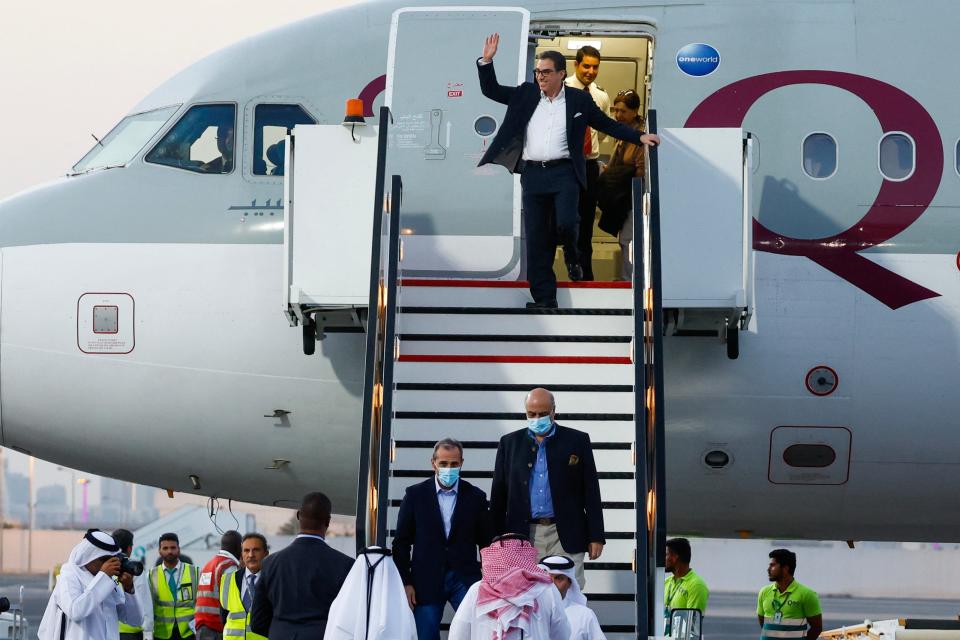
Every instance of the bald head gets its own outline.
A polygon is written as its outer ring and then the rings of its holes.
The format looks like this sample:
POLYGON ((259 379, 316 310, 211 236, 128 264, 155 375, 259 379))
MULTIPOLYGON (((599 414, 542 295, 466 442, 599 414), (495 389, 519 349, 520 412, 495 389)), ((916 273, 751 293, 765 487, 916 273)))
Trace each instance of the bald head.
POLYGON ((324 536, 329 525, 332 512, 332 505, 330 499, 321 492, 312 492, 305 495, 297 515, 302 533, 314 534, 324 536))
POLYGON ((544 388, 535 388, 528 393, 525 400, 525 408, 527 418, 537 418, 545 416, 550 416, 553 420, 556 407, 553 394, 544 388))

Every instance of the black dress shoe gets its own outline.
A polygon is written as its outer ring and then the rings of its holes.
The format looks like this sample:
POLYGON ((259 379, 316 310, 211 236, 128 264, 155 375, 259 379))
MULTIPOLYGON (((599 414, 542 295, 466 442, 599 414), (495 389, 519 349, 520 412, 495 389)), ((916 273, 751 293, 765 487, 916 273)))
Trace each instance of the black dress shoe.
POLYGON ((581 265, 576 263, 567 263, 567 267, 569 279, 574 282, 578 282, 583 280, 583 270, 581 265))
POLYGON ((537 302, 526 302, 526 309, 554 309, 558 308, 558 304, 556 300, 551 301, 537 302))

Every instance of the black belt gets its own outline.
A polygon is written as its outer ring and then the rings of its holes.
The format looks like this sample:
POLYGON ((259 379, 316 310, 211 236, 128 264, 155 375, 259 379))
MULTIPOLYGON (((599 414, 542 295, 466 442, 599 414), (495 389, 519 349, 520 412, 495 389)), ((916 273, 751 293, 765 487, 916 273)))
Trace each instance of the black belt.
POLYGON ((529 520, 529 524, 545 525, 543 526, 555 524, 556 522, 555 518, 551 517, 545 517, 543 518, 533 518, 529 520))
POLYGON ((520 160, 520 168, 521 172, 526 169, 532 167, 549 168, 570 162, 572 161, 568 158, 542 161, 536 160, 520 160))

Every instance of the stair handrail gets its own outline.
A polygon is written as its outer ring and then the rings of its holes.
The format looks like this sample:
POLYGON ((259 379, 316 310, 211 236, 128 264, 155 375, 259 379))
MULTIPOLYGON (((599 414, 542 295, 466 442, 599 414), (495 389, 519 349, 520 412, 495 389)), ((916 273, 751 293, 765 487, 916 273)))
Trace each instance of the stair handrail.
MULTIPOLYGON (((648 182, 636 177, 633 182, 633 257, 634 379, 636 556, 635 561, 636 589, 636 634, 640 638, 660 635, 663 631, 657 628, 660 613, 656 604, 658 567, 663 563, 666 537, 665 484, 665 443, 664 426, 661 262, 658 153, 656 147, 649 147, 648 182)), ((650 109, 647 120, 649 134, 657 133, 657 113, 650 109)))
POLYGON ((387 351, 387 319, 394 304, 396 289, 395 277, 392 286, 388 276, 391 259, 391 239, 394 226, 399 234, 399 224, 393 224, 396 217, 389 215, 394 198, 387 193, 386 174, 387 146, 389 127, 392 122, 392 112, 384 105, 379 111, 378 145, 371 247, 371 258, 365 352, 364 383, 355 527, 357 552, 375 542, 378 531, 380 450, 382 442, 382 407, 384 384, 385 357, 392 354, 392 348, 387 351))

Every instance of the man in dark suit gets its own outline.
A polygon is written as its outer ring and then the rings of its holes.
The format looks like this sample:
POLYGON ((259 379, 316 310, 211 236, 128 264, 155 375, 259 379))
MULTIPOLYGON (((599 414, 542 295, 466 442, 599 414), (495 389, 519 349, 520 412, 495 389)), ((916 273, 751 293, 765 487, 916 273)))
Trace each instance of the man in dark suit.
POLYGON ((585 552, 593 561, 601 555, 605 541, 600 488, 589 434, 555 424, 556 405, 552 394, 542 387, 528 393, 525 404, 528 427, 501 437, 498 447, 491 492, 491 509, 495 531, 500 534, 509 532, 529 535, 541 557, 552 555, 565 555, 575 560, 577 580, 582 589, 584 584, 583 565, 585 552))
POLYGON ((319 491, 305 495, 297 515, 301 532, 288 547, 267 557, 263 563, 252 607, 250 626, 253 633, 278 639, 323 640, 330 605, 338 594, 353 564, 351 557, 329 547, 324 540, 331 516, 332 506, 328 497, 319 491))
POLYGON ((486 493, 459 477, 463 461, 463 447, 456 439, 445 438, 435 444, 431 463, 435 474, 425 481, 409 487, 400 506, 393 546, 393 557, 405 586, 409 605, 413 609, 419 640, 438 640, 443 609, 448 601, 456 611, 471 585, 481 579, 481 568, 477 558, 477 550, 488 545, 493 535, 486 493))
POLYGON ((587 185, 583 143, 588 126, 615 138, 638 144, 654 145, 660 141, 655 135, 643 134, 604 115, 587 92, 564 86, 566 63, 562 53, 547 50, 539 55, 534 72, 536 83, 526 82, 514 88, 498 84, 492 62, 498 48, 499 33, 486 38, 482 56, 477 62, 480 86, 484 96, 508 106, 503 123, 480 162, 501 164, 513 173, 521 173, 522 201, 527 259, 527 270, 533 301, 527 308, 556 308, 556 278, 552 268, 558 233, 562 241, 570 280, 580 280, 583 276, 577 246, 579 223, 579 194, 587 185))

